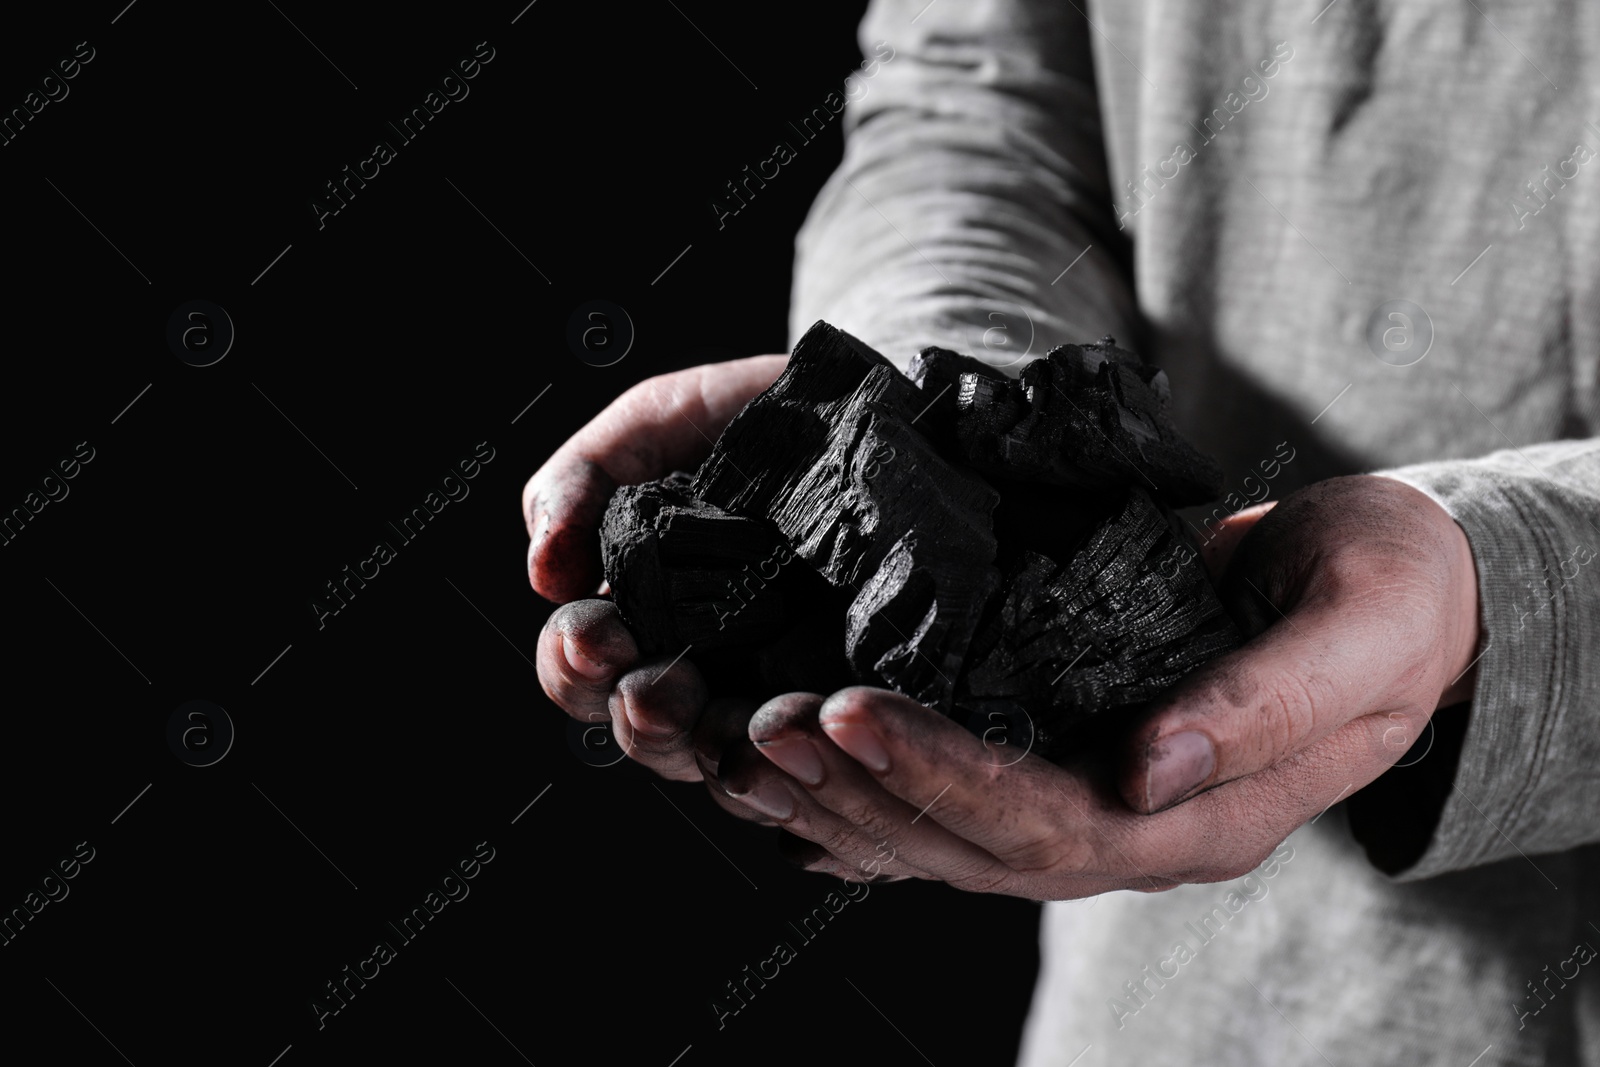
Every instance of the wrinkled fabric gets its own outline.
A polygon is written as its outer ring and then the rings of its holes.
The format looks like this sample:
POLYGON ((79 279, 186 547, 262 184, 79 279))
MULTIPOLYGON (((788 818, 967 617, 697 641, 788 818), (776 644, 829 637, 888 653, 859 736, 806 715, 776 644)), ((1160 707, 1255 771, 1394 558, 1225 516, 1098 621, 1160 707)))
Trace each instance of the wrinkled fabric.
POLYGON ((1439 812, 1394 811, 1394 824, 1438 816, 1421 857, 1399 872, 1380 871, 1354 836, 1344 803, 1294 833, 1265 868, 1243 881, 1047 904, 1041 933, 1044 958, 1021 1058, 1022 1067, 1382 1064, 1600 1064, 1600 692, 1600 443, 1596 443, 1600 194, 1600 7, 1484 0, 1181 3, 1168 0, 875 0, 859 31, 863 50, 887 59, 845 109, 846 153, 798 236, 790 338, 822 317, 905 365, 919 348, 938 343, 1012 371, 1056 344, 1111 336, 1168 372, 1181 427, 1223 464, 1229 490, 1219 514, 1336 474, 1385 471, 1431 494, 1467 531, 1478 569, 1484 643, 1454 786, 1439 812))

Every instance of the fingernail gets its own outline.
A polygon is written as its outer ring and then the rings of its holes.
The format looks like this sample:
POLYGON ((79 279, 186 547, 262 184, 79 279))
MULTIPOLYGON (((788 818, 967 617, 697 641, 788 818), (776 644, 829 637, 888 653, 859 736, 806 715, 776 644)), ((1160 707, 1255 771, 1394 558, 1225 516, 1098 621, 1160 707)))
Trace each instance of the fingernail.
POLYGON ((793 738, 779 741, 757 743, 757 747, 767 758, 794 777, 811 786, 820 785, 824 777, 824 769, 819 753, 807 738, 793 738))
POLYGON ((882 774, 890 769, 890 759, 887 751, 877 736, 868 728, 850 723, 830 723, 823 724, 829 736, 838 746, 855 759, 872 770, 882 774))
POLYGON ((1147 766, 1145 791, 1146 811, 1154 812, 1171 805, 1202 784, 1211 774, 1215 766, 1215 753, 1211 742, 1205 734, 1195 731, 1184 731, 1169 736, 1151 745, 1147 752, 1147 766))
POLYGON ((776 782, 767 782, 746 793, 734 795, 734 799, 780 822, 789 819, 794 813, 795 805, 793 797, 784 786, 776 782))
POLYGON ((562 638, 563 652, 570 667, 578 673, 592 680, 600 680, 608 676, 611 672, 609 668, 593 662, 585 657, 578 651, 577 644, 572 635, 563 633, 562 638))
POLYGON ((652 742, 677 742, 684 729, 672 721, 658 721, 659 717, 664 717, 664 713, 658 709, 653 712, 637 703, 637 695, 632 700, 625 688, 620 693, 623 711, 636 738, 642 738, 652 742))

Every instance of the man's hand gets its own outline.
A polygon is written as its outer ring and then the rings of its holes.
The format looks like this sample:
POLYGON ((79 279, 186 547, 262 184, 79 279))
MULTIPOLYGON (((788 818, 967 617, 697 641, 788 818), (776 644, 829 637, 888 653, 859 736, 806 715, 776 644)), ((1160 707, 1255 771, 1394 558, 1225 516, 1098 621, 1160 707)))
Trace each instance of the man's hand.
POLYGON ((1224 572, 1223 600, 1255 636, 1245 647, 1195 672, 1142 716, 1110 767, 1089 760, 1058 767, 1033 754, 1020 759, 905 697, 875 689, 850 688, 828 698, 796 693, 769 702, 750 720, 749 742, 728 750, 718 771, 727 793, 815 845, 809 866, 848 878, 893 848, 885 873, 942 880, 963 889, 1039 899, 1070 899, 1123 888, 1152 890, 1239 877, 1256 867, 1290 832, 1400 761, 1436 709, 1469 697, 1478 640, 1477 584, 1471 549, 1461 529, 1426 495, 1396 480, 1367 476, 1322 481, 1281 502, 1237 514, 1205 553, 1205 564, 1224 572))
MULTIPOLYGON (((694 756, 693 731, 699 726, 705 750, 716 753, 724 733, 740 734, 750 706, 715 701, 707 712, 707 691, 698 670, 686 659, 673 664, 665 657, 642 662, 634 640, 611 602, 592 599, 602 581, 598 528, 608 502, 617 487, 661 478, 676 469, 693 469, 709 453, 712 443, 743 406, 778 377, 788 357, 765 356, 697 367, 647 380, 627 391, 563 445, 526 483, 522 505, 529 535, 528 575, 536 592, 563 606, 551 614, 539 638, 537 665, 542 688, 555 703, 583 723, 611 723, 616 742, 635 759, 668 778, 699 781, 703 776, 694 756)), ((714 791, 725 805, 749 817, 747 811, 714 791)))

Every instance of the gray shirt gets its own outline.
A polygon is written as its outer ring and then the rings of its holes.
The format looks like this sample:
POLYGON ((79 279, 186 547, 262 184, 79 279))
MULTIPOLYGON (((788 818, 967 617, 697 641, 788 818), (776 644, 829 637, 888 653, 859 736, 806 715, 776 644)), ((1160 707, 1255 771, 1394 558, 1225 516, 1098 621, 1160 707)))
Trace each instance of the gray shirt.
MULTIPOLYGON (((1231 508, 1335 474, 1387 470, 1432 494, 1465 528, 1476 558, 1486 643, 1453 783, 1419 854, 1400 870, 1381 869, 1356 839, 1345 803, 1298 830, 1254 875, 1237 883, 1186 886, 1163 894, 1120 893, 1045 906, 1042 969, 1021 1059, 1024 1065, 1474 1064, 1600 1064, 1600 839, 1600 445, 1595 441, 1600 350, 1600 5, 1441 0, 1183 3, 1160 0, 875 0, 860 30, 863 49, 879 63, 847 85, 845 160, 818 197, 798 240, 790 335, 825 317, 903 365, 924 344, 941 344, 1013 369, 1058 343, 1113 336, 1168 371, 1183 427, 1228 473, 1231 508)), ((1383 811, 1364 817, 1363 841, 1387 832, 1383 811)), ((1414 826, 1419 813, 1396 808, 1394 826, 1414 826)))

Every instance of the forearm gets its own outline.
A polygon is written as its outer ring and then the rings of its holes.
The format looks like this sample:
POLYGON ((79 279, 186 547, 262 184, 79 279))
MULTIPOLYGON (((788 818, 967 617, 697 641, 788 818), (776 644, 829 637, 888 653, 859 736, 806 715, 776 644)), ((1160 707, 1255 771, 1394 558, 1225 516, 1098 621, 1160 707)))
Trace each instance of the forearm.
POLYGON ((981 14, 954 3, 924 6, 925 0, 875 0, 860 30, 864 50, 886 57, 866 93, 847 106, 845 159, 819 195, 799 236, 790 326, 792 341, 820 317, 856 335, 903 367, 919 348, 935 343, 1011 369, 1061 343, 1115 335, 1126 347, 1136 345, 1138 320, 1123 240, 1112 217, 1086 24, 1072 8, 1019 0, 982 5, 981 14))

